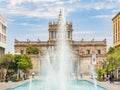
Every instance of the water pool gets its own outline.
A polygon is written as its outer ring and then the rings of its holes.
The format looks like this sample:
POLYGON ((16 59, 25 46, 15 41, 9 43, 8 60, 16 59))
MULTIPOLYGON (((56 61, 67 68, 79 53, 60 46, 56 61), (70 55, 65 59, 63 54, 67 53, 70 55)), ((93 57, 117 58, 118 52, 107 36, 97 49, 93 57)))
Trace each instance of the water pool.
MULTIPOLYGON (((56 87, 52 86, 52 89, 50 86, 50 88, 41 81, 35 80, 36 81, 32 81, 31 86, 29 82, 16 87, 9 90, 59 90, 57 86, 56 87)), ((95 90, 94 84, 92 82, 85 80, 79 80, 75 81, 70 81, 68 88, 68 90, 95 90)), ((109 90, 105 88, 98 85, 97 84, 97 89, 100 90, 109 90)), ((52 81, 51 82, 52 84, 52 81)))

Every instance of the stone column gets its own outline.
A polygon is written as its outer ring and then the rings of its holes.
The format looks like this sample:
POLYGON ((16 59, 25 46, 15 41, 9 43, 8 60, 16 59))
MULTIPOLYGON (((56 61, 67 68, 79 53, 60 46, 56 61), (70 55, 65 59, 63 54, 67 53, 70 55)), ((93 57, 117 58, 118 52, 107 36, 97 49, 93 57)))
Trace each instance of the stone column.
POLYGON ((72 30, 70 33, 70 39, 72 39, 72 30))
POLYGON ((51 39, 53 39, 53 31, 51 31, 51 39))
POLYGON ((50 36, 50 30, 49 33, 49 41, 51 37, 50 36))
POLYGON ((118 18, 117 21, 117 43, 118 41, 118 32, 119 34, 118 29, 118 18))
POLYGON ((115 44, 115 25, 113 21, 113 44, 115 44))
POLYGON ((55 40, 56 38, 56 30, 55 32, 55 40))
POLYGON ((118 35, 118 39, 120 43, 120 17, 118 20, 118 32, 119 34, 118 35))
POLYGON ((53 31, 53 39, 55 39, 55 31, 53 31))
POLYGON ((68 31, 68 39, 70 39, 70 31, 68 31))

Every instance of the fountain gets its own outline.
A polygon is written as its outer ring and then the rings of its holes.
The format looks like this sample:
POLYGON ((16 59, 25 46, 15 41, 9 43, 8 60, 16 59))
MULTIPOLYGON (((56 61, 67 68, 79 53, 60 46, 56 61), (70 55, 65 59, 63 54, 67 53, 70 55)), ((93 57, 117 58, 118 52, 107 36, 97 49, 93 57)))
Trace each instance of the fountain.
MULTIPOLYGON (((56 88, 56 90, 68 90, 68 78, 70 77, 71 69, 70 67, 72 67, 72 61, 71 59, 72 55, 72 51, 69 45, 68 39, 67 37, 66 22, 63 16, 62 17, 62 12, 59 17, 59 20, 57 21, 58 25, 57 36, 56 44, 54 48, 47 50, 49 52, 46 52, 45 59, 44 58, 45 63, 42 65, 47 64, 45 68, 44 66, 45 69, 48 68, 47 71, 46 76, 45 74, 46 78, 45 76, 46 80, 46 81, 47 86, 48 84, 47 89, 48 87, 51 88, 52 85, 52 88, 56 88), (52 84, 51 86, 51 82, 52 80, 52 84)), ((47 70, 43 70, 43 72, 45 71, 47 70)), ((52 90, 53 90, 53 89, 49 89, 52 90)))
POLYGON ((88 65, 90 68, 91 73, 90 71, 91 75, 91 79, 92 77, 94 81, 95 90, 98 90, 97 87, 96 74, 95 70, 94 65, 93 65, 89 63, 88 64, 88 65))
POLYGON ((46 49, 43 53, 44 53, 44 58, 42 60, 42 67, 41 72, 44 77, 43 76, 42 80, 32 81, 32 79, 30 79, 30 83, 27 83, 21 86, 11 89, 12 90, 108 90, 104 88, 99 86, 95 85, 96 88, 94 88, 94 84, 88 81, 84 80, 76 80, 76 81, 72 79, 73 77, 71 76, 72 72, 72 68, 74 67, 72 61, 74 54, 72 51, 70 44, 69 46, 69 41, 67 35, 66 25, 66 21, 63 13, 60 10, 60 13, 58 21, 57 20, 58 26, 57 34, 56 45, 54 47, 46 49), (21 88, 24 87, 24 89, 21 88))

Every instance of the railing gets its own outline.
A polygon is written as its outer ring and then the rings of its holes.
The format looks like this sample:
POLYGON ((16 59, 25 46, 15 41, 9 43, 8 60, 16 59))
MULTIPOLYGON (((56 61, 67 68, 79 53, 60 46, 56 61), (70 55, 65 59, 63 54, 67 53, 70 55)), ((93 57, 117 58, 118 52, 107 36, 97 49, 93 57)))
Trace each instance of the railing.
POLYGON ((107 44, 103 41, 73 41, 73 44, 82 44, 80 45, 87 44, 107 44))
MULTIPOLYGON (((91 54, 83 54, 82 57, 91 57, 93 55, 91 54)), ((99 57, 105 57, 107 55, 105 54, 95 54, 99 57)))
POLYGON ((18 45, 21 44, 22 45, 31 44, 35 45, 40 44, 48 44, 48 42, 46 41, 19 41, 14 43, 16 44, 14 45, 18 45))
MULTIPOLYGON (((89 44, 92 45, 100 45, 98 44, 102 45, 106 45, 107 44, 103 41, 73 41, 72 45, 86 45, 84 44, 89 45, 89 44)), ((35 44, 37 45, 38 44, 54 44, 52 43, 48 43, 48 41, 15 41, 15 45, 19 44, 23 45, 30 44, 36 45, 35 44)))

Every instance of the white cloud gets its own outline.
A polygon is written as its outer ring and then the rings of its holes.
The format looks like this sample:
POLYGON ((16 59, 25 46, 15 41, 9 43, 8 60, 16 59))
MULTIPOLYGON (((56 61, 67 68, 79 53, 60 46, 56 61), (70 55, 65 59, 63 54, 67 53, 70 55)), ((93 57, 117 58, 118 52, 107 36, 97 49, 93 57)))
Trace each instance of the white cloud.
MULTIPOLYGON (((18 23, 18 25, 20 25, 30 27, 42 27, 42 25, 34 24, 24 22, 22 23, 18 23)), ((14 24, 16 24, 15 22, 14 24)))
POLYGON ((19 25, 21 27, 26 28, 24 29, 28 32, 34 33, 38 33, 39 32, 40 33, 44 31, 45 32, 49 31, 48 30, 48 26, 47 28, 46 25, 34 24, 23 22, 24 23, 19 23, 11 22, 11 24, 15 25, 19 25))
MULTIPOLYGON (((13 4, 9 3, 7 6, 6 10, 4 11, 12 15, 21 16, 19 15, 25 16, 31 18, 31 17, 46 18, 55 18, 57 14, 60 9, 66 7, 62 5, 65 3, 61 1, 59 1, 54 4, 50 4, 43 2, 39 3, 41 2, 37 3, 35 3, 36 9, 35 7, 32 11, 31 8, 27 7, 26 7, 22 5, 15 6, 16 4, 20 4, 24 1, 22 0, 20 0, 20 2, 15 1, 18 2, 16 3, 14 2, 13 4)), ((49 0, 47 1, 52 2, 55 0, 50 1, 49 0)), ((67 13, 72 11, 69 11, 71 10, 67 11, 67 13)))
POLYGON ((87 34, 95 34, 96 32, 91 31, 87 31, 83 30, 85 31, 74 31, 73 33, 74 35, 87 34))
POLYGON ((96 18, 99 19, 97 18, 102 19, 110 19, 111 21, 111 18, 115 15, 95 15, 97 16, 92 16, 92 18, 96 18))
POLYGON ((7 21, 10 23, 12 23, 16 20, 8 18, 7 21))
POLYGON ((33 34, 34 33, 30 34, 26 34, 23 39, 24 41, 26 37, 27 40, 27 38, 31 40, 35 40, 36 39, 37 41, 38 38, 43 41, 43 40, 46 41, 48 40, 48 33, 33 34))
POLYGON ((60 1, 58 0, 9 0, 5 2, 8 2, 10 6, 14 6, 19 5, 23 3, 36 3, 47 2, 51 2, 60 1))
POLYGON ((69 15, 69 13, 80 10, 89 10, 93 9, 97 10, 106 9, 113 11, 111 10, 120 10, 120 7, 118 5, 120 4, 120 0, 117 0, 115 3, 115 0, 98 1, 91 1, 91 3, 80 1, 82 0, 68 0, 64 1, 58 0, 4 0, 6 1, 2 0, 2 1, 7 2, 7 3, 5 8, 1 8, 3 9, 2 11, 6 13, 9 13, 9 15, 25 16, 30 18, 33 17, 44 18, 48 19, 51 18, 55 18, 57 16, 58 12, 61 8, 64 8, 66 16, 67 15, 69 15), (26 3, 34 5, 33 8, 25 5, 28 4, 26 3))

